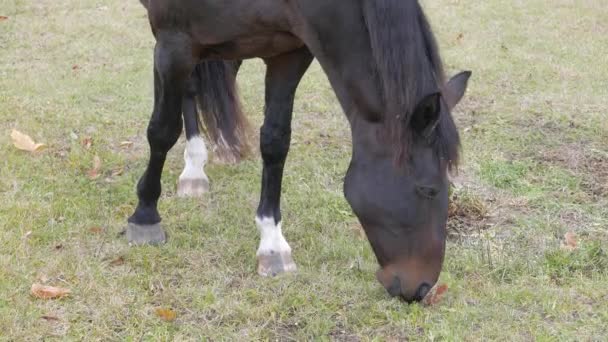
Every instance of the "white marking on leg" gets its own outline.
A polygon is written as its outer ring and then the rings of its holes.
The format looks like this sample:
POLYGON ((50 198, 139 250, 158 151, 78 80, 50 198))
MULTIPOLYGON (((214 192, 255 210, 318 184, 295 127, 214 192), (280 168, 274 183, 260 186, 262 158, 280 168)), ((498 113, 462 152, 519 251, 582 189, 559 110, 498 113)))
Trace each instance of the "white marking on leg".
POLYGON ((255 221, 261 236, 260 244, 257 253, 258 256, 263 255, 271 255, 281 253, 291 254, 291 248, 282 234, 281 221, 277 224, 273 218, 267 217, 256 217, 255 221))
POLYGON ((187 142, 184 154, 185 167, 179 178, 178 192, 179 196, 200 195, 205 192, 208 185, 208 178, 204 171, 204 166, 206 165, 208 158, 208 154, 204 140, 199 136, 195 136, 190 138, 187 142))

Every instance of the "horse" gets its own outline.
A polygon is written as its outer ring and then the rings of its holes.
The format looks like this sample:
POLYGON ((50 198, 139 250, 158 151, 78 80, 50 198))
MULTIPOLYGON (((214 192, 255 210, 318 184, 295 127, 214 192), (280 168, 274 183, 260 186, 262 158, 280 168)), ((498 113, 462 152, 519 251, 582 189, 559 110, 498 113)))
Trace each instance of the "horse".
POLYGON ((380 267, 375 276, 390 295, 410 302, 422 300, 437 282, 445 255, 449 175, 458 166, 460 139, 451 112, 464 95, 471 72, 464 70, 447 81, 434 34, 420 4, 415 0, 357 0, 347 1, 301 0, 140 0, 146 9, 156 43, 154 49, 154 106, 147 130, 150 153, 147 167, 137 185, 138 205, 128 220, 127 239, 132 244, 159 244, 167 241, 157 206, 161 191, 161 175, 166 156, 178 139, 186 122, 187 144, 185 153, 186 167, 179 180, 179 193, 186 195, 199 195, 209 186, 203 168, 208 158, 205 143, 198 130, 201 126, 227 160, 238 160, 247 152, 246 119, 239 107, 234 78, 241 60, 261 57, 266 64, 264 121, 260 131, 260 150, 263 163, 261 195, 255 221, 261 237, 257 252, 258 272, 262 277, 297 271, 290 246, 283 234, 280 204, 283 169, 290 145, 292 112, 295 92, 302 77, 315 57, 327 76, 349 123, 352 135, 352 156, 344 181, 344 195, 363 228, 380 267))

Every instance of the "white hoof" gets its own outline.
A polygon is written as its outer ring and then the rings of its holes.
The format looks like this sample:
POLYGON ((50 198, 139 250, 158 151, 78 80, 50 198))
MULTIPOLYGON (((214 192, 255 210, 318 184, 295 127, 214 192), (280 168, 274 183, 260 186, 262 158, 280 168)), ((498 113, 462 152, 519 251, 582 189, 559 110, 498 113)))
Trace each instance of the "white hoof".
POLYGON ((291 253, 291 248, 283 236, 281 226, 281 222, 275 224, 275 219, 266 217, 262 218, 256 217, 256 224, 260 232, 261 236, 260 246, 257 252, 258 264, 258 274, 262 276, 276 276, 283 273, 295 272, 297 268, 291 253))
POLYGON ((187 142, 184 154, 185 167, 179 178, 177 189, 178 196, 183 197, 200 197, 204 194, 209 191, 209 181, 204 171, 204 167, 207 161, 207 150, 203 139, 198 136, 193 136, 187 142))
POLYGON ((209 182, 206 178, 195 179, 191 179, 185 178, 183 179, 179 179, 177 189, 177 193, 179 197, 201 197, 209 191, 209 182))

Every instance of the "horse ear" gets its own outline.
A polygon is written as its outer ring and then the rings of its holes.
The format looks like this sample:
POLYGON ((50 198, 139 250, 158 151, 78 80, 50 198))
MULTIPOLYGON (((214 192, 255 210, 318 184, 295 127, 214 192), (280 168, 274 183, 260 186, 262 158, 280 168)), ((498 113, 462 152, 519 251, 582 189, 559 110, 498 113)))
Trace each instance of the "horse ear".
POLYGON ((471 71, 463 71, 452 77, 446 84, 444 94, 443 94, 449 109, 451 110, 457 105, 464 95, 467 87, 468 81, 472 73, 471 71))
POLYGON ((415 131, 424 136, 428 136, 433 131, 437 124, 440 117, 441 107, 441 93, 437 92, 426 96, 419 102, 414 111, 410 121, 410 125, 415 131))

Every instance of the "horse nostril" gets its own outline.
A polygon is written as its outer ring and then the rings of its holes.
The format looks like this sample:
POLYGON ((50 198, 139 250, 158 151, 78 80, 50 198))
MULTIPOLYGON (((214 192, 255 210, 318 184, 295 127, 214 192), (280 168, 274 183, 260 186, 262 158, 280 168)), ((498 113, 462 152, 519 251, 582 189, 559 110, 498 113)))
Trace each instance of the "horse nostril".
POLYGON ((418 289, 415 296, 415 300, 419 301, 423 300, 430 291, 432 287, 428 284, 427 283, 423 283, 418 289))

